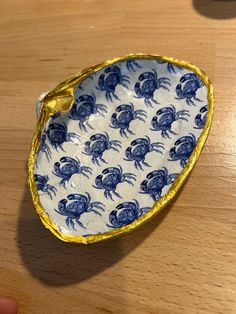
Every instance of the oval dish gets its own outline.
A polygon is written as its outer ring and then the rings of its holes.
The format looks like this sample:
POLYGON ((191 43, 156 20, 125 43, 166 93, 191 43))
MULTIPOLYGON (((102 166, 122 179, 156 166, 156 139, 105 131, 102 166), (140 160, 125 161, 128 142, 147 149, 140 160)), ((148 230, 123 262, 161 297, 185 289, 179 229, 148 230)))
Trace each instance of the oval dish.
POLYGON ((195 66, 186 62, 156 55, 134 54, 108 61, 89 68, 64 81, 42 99, 40 112, 29 158, 29 183, 35 207, 44 225, 63 241, 81 243, 85 244, 99 241, 123 234, 137 227, 157 213, 174 197, 189 174, 198 158, 208 135, 213 113, 213 89, 206 75, 195 66))

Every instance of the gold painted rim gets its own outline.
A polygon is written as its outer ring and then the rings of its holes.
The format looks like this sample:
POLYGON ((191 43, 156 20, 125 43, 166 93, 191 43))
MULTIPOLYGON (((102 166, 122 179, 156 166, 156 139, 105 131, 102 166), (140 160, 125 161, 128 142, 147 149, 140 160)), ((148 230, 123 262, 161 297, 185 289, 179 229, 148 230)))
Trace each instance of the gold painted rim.
POLYGON ((213 114, 214 103, 213 88, 208 77, 204 72, 194 65, 188 62, 164 56, 138 53, 132 54, 106 61, 102 63, 88 68, 74 75, 60 83, 57 87, 47 94, 43 100, 35 132, 33 136, 30 153, 28 161, 28 182, 35 208, 44 226, 49 229, 57 237, 61 240, 67 242, 88 244, 97 242, 127 233, 147 221, 153 216, 158 213, 174 198, 193 168, 200 155, 210 130, 213 114), (45 211, 40 201, 36 185, 34 179, 34 164, 37 152, 44 127, 50 116, 58 112, 63 112, 69 110, 73 103, 73 97, 74 87, 80 82, 93 73, 98 71, 107 66, 119 62, 131 59, 160 60, 170 62, 174 64, 188 69, 196 73, 202 80, 207 88, 208 106, 208 112, 206 122, 202 132, 192 153, 185 167, 175 180, 167 194, 165 195, 154 204, 151 210, 132 223, 128 225, 112 230, 102 234, 92 235, 87 237, 63 234, 60 229, 48 215, 45 211))

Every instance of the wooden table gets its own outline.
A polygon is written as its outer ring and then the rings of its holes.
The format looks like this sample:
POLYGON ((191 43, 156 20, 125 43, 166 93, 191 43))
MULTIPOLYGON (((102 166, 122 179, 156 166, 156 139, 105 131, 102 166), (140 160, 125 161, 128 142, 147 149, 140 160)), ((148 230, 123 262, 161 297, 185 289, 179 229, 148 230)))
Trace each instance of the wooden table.
POLYGON ((0 149, 0 205, 0 294, 15 296, 20 303, 20 313, 32 314, 123 313, 189 313, 236 313, 236 95, 236 1, 184 0, 156 1, 72 0, 1 0, 0 7, 0 149), (61 242, 43 227, 33 207, 27 184, 27 158, 35 123, 35 100, 40 93, 51 89, 61 80, 86 67, 110 58, 126 54, 131 52, 157 53, 190 61, 206 71, 215 86, 215 112, 212 130, 202 154, 187 183, 173 204, 153 220, 131 234, 113 241, 89 246, 76 246, 61 242))

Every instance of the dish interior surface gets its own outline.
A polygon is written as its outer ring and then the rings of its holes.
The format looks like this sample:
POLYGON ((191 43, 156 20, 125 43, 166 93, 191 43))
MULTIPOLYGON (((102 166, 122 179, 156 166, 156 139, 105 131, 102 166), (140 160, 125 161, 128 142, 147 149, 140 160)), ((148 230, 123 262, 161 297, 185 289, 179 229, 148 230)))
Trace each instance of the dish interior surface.
POLYGON ((34 178, 38 191, 40 202, 46 213, 58 228, 62 234, 85 237, 102 234, 128 225, 139 219, 151 210, 155 202, 167 194, 176 179, 185 167, 206 123, 208 108, 207 87, 196 73, 186 68, 161 60, 130 59, 125 61, 120 61, 104 67, 86 78, 74 87, 74 101, 72 106, 67 112, 54 114, 46 123, 40 142, 34 166, 34 178))

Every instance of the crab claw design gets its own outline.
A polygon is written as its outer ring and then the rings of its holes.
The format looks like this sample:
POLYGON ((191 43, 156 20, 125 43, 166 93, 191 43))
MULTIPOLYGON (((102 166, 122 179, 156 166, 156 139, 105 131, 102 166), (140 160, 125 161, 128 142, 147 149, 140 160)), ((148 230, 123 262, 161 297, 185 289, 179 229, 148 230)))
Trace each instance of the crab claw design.
POLYGON ((116 167, 109 167, 103 170, 101 174, 96 177, 94 187, 98 189, 103 189, 105 198, 113 200, 113 195, 114 195, 119 198, 121 198, 121 197, 118 192, 116 192, 117 185, 125 182, 131 185, 134 185, 132 181, 136 181, 136 175, 132 173, 123 173, 123 168, 119 165, 116 167))

